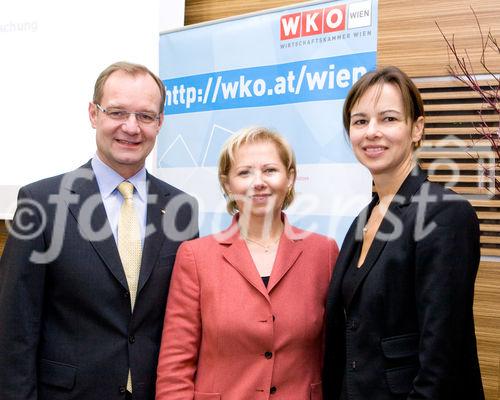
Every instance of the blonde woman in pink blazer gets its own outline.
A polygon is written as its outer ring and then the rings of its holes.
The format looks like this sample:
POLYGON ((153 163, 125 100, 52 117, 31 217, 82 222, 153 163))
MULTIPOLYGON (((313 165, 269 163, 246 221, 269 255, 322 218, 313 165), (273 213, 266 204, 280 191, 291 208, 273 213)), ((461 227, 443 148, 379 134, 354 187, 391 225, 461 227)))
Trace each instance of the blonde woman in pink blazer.
POLYGON ((228 200, 228 210, 234 217, 231 226, 221 233, 183 243, 178 251, 170 288, 158 366, 156 400, 322 400, 321 373, 323 352, 325 303, 328 286, 338 251, 335 240, 291 226, 282 211, 293 201, 296 172, 295 158, 289 144, 279 135, 264 128, 248 128, 232 137, 224 146, 219 161, 219 180, 228 200))

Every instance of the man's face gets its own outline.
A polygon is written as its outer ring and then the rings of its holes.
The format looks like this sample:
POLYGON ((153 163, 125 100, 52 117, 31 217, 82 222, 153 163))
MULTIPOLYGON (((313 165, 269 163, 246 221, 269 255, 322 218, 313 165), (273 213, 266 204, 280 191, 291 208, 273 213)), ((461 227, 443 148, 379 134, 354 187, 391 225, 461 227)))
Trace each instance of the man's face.
MULTIPOLYGON (((144 165, 146 158, 153 148, 163 120, 163 113, 160 114, 160 119, 150 123, 139 122, 135 115, 131 114, 126 119, 115 119, 98 109, 94 103, 89 104, 89 115, 92 127, 96 129, 96 135, 97 153, 100 159, 123 177, 128 178, 136 174, 144 165)), ((109 76, 104 85, 102 98, 99 104, 104 110, 124 110, 130 112, 141 112, 157 114, 160 107, 161 97, 160 91, 155 81, 150 75, 141 73, 134 75, 121 71, 116 71, 109 76)))

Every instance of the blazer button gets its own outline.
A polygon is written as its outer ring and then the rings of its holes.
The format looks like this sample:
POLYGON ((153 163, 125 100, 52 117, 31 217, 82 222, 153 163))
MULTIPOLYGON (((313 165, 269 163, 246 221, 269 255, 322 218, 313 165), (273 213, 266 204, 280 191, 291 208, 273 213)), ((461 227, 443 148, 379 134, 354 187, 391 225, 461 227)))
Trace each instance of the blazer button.
POLYGON ((267 359, 271 359, 273 355, 272 352, 268 351, 264 353, 265 358, 267 359))
POLYGON ((270 393, 271 395, 276 393, 277 389, 275 386, 274 386, 270 388, 270 393))
POLYGON ((120 386, 119 389, 119 393, 121 394, 125 394, 126 392, 126 386, 120 386))
POLYGON ((131 335, 129 337, 129 343, 133 344, 135 341, 135 336, 131 335))
POLYGON ((130 296, 130 292, 128 291, 124 291, 123 293, 123 297, 125 298, 129 298, 130 296))

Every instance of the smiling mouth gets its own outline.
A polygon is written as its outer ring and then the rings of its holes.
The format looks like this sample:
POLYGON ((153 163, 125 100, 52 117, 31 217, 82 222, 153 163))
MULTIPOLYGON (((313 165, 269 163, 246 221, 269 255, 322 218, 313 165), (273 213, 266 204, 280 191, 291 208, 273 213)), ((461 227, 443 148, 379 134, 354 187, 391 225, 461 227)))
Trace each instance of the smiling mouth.
POLYGON ((270 197, 272 195, 270 194, 258 194, 250 196, 253 200, 261 201, 266 199, 270 197))
POLYGON ((118 139, 116 139, 117 142, 121 144, 130 146, 134 146, 139 144, 139 142, 132 142, 124 140, 118 139))
POLYGON ((376 156, 382 154, 388 148, 381 146, 372 146, 368 147, 364 147, 363 150, 367 155, 372 156, 370 155, 376 156))

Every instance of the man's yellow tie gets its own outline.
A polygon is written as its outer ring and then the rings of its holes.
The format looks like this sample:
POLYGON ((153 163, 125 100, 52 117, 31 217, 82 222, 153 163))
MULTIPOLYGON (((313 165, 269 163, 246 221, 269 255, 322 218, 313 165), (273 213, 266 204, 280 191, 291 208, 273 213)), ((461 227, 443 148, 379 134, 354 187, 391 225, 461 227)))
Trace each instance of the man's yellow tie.
MULTIPOLYGON (((142 253, 142 249, 139 220, 135 211, 133 200, 133 195, 134 187, 132 183, 125 181, 117 186, 124 199, 121 207, 118 225, 118 247, 119 253, 125 273, 130 295, 131 307, 133 311, 137 292, 142 253)), ((127 390, 132 393, 131 375, 129 370, 127 385, 127 390)))

